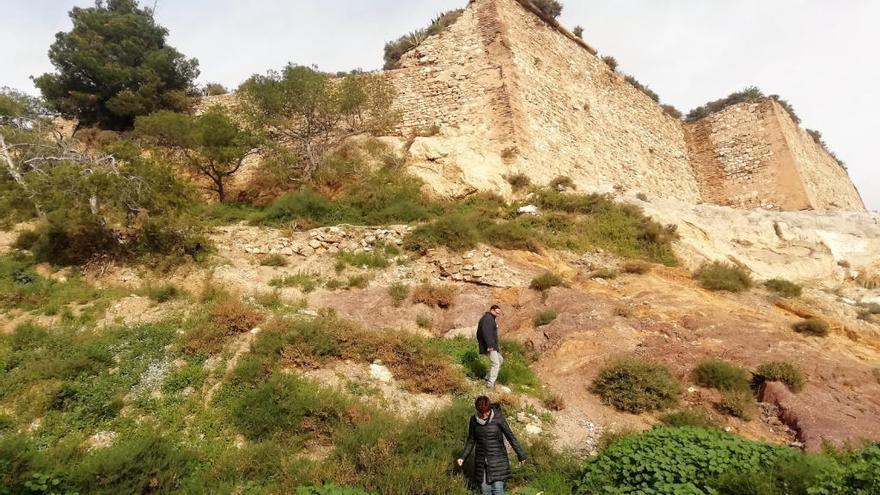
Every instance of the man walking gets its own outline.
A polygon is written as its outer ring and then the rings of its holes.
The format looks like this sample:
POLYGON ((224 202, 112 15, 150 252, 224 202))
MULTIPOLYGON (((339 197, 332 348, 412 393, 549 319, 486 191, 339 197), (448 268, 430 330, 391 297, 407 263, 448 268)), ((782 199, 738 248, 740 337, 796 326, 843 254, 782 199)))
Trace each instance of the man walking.
POLYGON ((511 477, 511 470, 507 450, 504 442, 504 438, 512 446, 521 464, 527 457, 519 443, 513 434, 498 404, 490 405, 489 397, 481 396, 475 400, 476 414, 470 418, 465 448, 457 460, 458 466, 462 466, 467 458, 473 450, 475 454, 475 471, 476 481, 480 484, 482 495, 504 495, 504 481, 511 477))
POLYGON ((485 378, 487 388, 494 388, 502 364, 504 361, 500 351, 496 318, 501 315, 501 308, 497 305, 492 305, 489 311, 484 314, 479 321, 476 336, 478 343, 480 354, 488 355, 490 362, 490 367, 485 378))

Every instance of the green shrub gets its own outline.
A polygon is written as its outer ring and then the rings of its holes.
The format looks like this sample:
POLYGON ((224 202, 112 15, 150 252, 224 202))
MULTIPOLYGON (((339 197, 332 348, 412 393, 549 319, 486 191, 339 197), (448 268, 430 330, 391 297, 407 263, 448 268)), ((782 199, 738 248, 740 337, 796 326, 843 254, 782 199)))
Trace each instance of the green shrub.
POLYGON ((644 274, 648 273, 651 269, 651 264, 641 261, 629 261, 624 264, 622 268, 624 273, 633 274, 644 274))
POLYGON ((557 191, 572 190, 577 189, 573 181, 570 177, 566 176, 558 176, 549 183, 549 187, 557 191))
POLYGON ((830 327, 828 323, 819 319, 806 319, 794 324, 793 328, 796 332, 810 336, 821 337, 827 336, 830 332, 830 327))
POLYGON ((375 495, 374 493, 365 491, 358 488, 346 487, 338 486, 332 483, 317 486, 319 485, 301 486, 296 488, 295 495, 375 495))
POLYGON ((416 324, 421 328, 430 328, 433 322, 430 316, 424 314, 420 314, 416 316, 416 324))
POLYGON ((33 230, 24 230, 19 232, 13 245, 14 249, 26 250, 30 250, 40 239, 40 235, 37 231, 33 230))
POLYGON ((690 111, 684 119, 688 122, 693 122, 715 113, 719 112, 731 106, 741 103, 756 100, 764 97, 763 91, 753 86, 738 92, 734 92, 725 98, 713 101, 705 104, 690 111))
POLYGON ((336 254, 337 260, 351 266, 378 269, 387 268, 389 265, 389 260, 380 253, 376 251, 363 251, 359 252, 341 251, 336 254))
POLYGON ((419 46, 422 42, 430 36, 440 33, 455 22, 463 12, 463 9, 456 9, 443 13, 434 18, 427 28, 417 30, 405 35, 394 41, 387 42, 384 48, 384 70, 391 70, 399 68, 400 57, 419 46))
POLYGON ((699 385, 704 387, 713 388, 724 391, 748 391, 750 387, 749 375, 747 371, 724 361, 713 359, 708 359, 700 362, 693 372, 694 381, 699 385))
POLYGON ((181 296, 181 291, 174 285, 169 283, 154 287, 149 287, 147 291, 148 297, 156 302, 163 303, 181 296))
POLYGON ((555 287, 564 286, 564 281, 561 276, 550 272, 544 272, 532 279, 530 283, 530 289, 543 292, 555 287))
POLYGON ((535 326, 538 327, 547 325, 556 319, 558 315, 555 309, 545 309, 536 313, 533 320, 535 326))
POLYGON ((515 191, 521 191, 528 188, 531 184, 531 179, 526 175, 522 173, 516 173, 505 176, 505 180, 510 184, 511 188, 515 191))
POLYGON ((769 381, 777 381, 785 383, 792 392, 798 392, 802 390, 806 381, 800 369, 792 363, 784 361, 775 361, 761 364, 755 372, 764 380, 769 381))
POLYGON ((661 418, 661 422, 665 425, 671 427, 686 427, 709 428, 717 428, 718 425, 704 409, 690 409, 666 414, 661 418))
POLYGON ((542 246, 534 231, 526 225, 518 221, 502 221, 500 222, 487 222, 480 225, 480 232, 483 242, 500 249, 529 251, 534 252, 540 252, 542 246))
POLYGON ((278 267, 282 267, 287 266, 287 258, 283 255, 275 253, 267 256, 261 259, 260 264, 262 266, 278 267))
POLYGON ((741 268, 734 265, 720 262, 712 262, 714 263, 704 265, 696 272, 694 276, 704 288, 715 291, 741 292, 751 287, 752 283, 751 276, 741 268))
MULTIPOLYGON (((536 356, 529 353, 523 345, 517 342, 502 339, 500 343, 501 351, 504 356, 505 362, 499 374, 498 383, 509 386, 515 389, 522 389, 536 392, 541 388, 540 381, 530 367, 536 356)), ((489 357, 479 354, 472 338, 457 337, 453 339, 438 339, 431 342, 441 351, 451 357, 454 362, 463 365, 469 377, 476 380, 484 378, 489 368, 489 357)))
POLYGON ((782 279, 772 279, 765 282, 767 289, 784 297, 799 297, 802 292, 802 287, 795 283, 782 279))
POLYGON ((602 369, 592 383, 591 391, 601 397, 605 403, 624 411, 635 413, 667 408, 675 405, 681 392, 681 387, 666 367, 658 364, 634 358, 628 358, 617 361, 602 369))
POLYGON ((353 275, 348 277, 346 284, 346 288, 352 288, 363 289, 367 288, 371 279, 368 275, 360 274, 358 275, 353 275))
POLYGON ((558 18, 561 14, 563 9, 563 5, 557 0, 532 0, 532 4, 536 7, 545 15, 553 19, 558 18))
POLYGON ((430 307, 434 307, 448 309, 454 304, 457 293, 456 289, 450 285, 437 285, 429 283, 422 283, 413 289, 411 299, 414 304, 424 304, 430 307))
POLYGON ((427 224, 421 225, 412 231, 404 241, 404 246, 407 250, 421 253, 425 253, 429 249, 440 247, 446 247, 453 251, 459 252, 474 248, 479 241, 479 235, 472 221, 460 214, 454 214, 433 221, 427 224))
POLYGON ((718 495, 783 495, 778 489, 769 473, 760 471, 751 471, 749 472, 731 472, 726 474, 719 479, 715 487, 717 491, 718 495))
POLYGON ((277 288, 294 287, 298 287, 302 292, 307 293, 314 291, 320 284, 320 276, 313 273, 301 272, 294 274, 289 274, 279 277, 274 278, 269 281, 269 285, 277 288))
POLYGON ((588 462, 580 480, 575 483, 575 493, 585 495, 596 493, 608 493, 605 487, 613 487, 621 493, 642 493, 656 495, 674 493, 712 493, 712 487, 725 475, 759 470, 763 471, 771 469, 774 460, 792 454, 788 447, 755 442, 715 429, 705 429, 690 427, 675 428, 656 428, 640 434, 630 435, 615 442, 597 456, 588 462))
POLYGON ((725 414, 742 419, 746 421, 751 421, 757 415, 757 406, 750 390, 732 390, 723 392, 721 400, 717 406, 719 410, 725 414))
POLYGON ((410 287, 406 284, 399 282, 394 282, 388 289, 389 296, 391 297, 392 301, 394 307, 400 307, 409 295, 410 287))

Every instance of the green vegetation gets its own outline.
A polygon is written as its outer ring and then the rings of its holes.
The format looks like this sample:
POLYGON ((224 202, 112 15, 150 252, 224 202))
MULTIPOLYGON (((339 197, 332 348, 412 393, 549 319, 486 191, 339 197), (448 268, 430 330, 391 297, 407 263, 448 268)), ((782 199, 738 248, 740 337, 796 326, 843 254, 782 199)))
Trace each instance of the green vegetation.
POLYGON ((168 283, 155 286, 149 286, 147 289, 147 296, 154 301, 160 303, 166 302, 179 297, 183 294, 175 285, 168 283))
POLYGON ((785 383, 790 390, 796 393, 802 390, 806 382, 806 380, 801 370, 792 363, 784 361, 773 361, 761 365, 756 369, 756 374, 764 380, 769 381, 779 381, 785 383))
POLYGON ((703 409, 689 409, 675 412, 664 415, 661 419, 662 424, 671 427, 686 427, 709 428, 717 428, 719 424, 703 409))
POLYGON ((549 324, 557 318, 558 314, 555 309, 549 308, 548 309, 544 309, 537 312, 534 317, 533 322, 536 327, 544 326, 549 324))
POLYGON ((721 400, 717 406, 718 410, 728 415, 742 419, 745 421, 751 421, 757 415, 757 405, 751 391, 747 390, 733 390, 723 392, 721 400))
POLYGON ((49 59, 58 72, 44 74, 33 81, 52 108, 65 116, 77 119, 82 126, 96 125, 117 130, 130 128, 136 116, 145 115, 160 109, 183 111, 189 108, 188 90, 199 73, 197 60, 187 58, 165 42, 169 31, 156 23, 152 11, 147 8, 139 8, 137 0, 116 0, 97 4, 93 7, 74 7, 69 14, 74 26, 71 31, 58 33, 49 51, 49 59))
POLYGON ((394 41, 387 42, 384 48, 384 70, 391 70, 399 68, 399 62, 402 56, 417 47, 429 37, 438 34, 454 23, 461 15, 464 11, 462 8, 445 12, 435 17, 427 27, 409 33, 401 37, 394 41))
POLYGON ((571 190, 575 190, 576 186, 571 178, 567 176, 558 176, 549 183, 549 187, 553 190, 560 191, 571 190))
POLYGON ((517 173, 505 176, 505 180, 509 183, 512 189, 516 192, 524 190, 531 186, 531 182, 530 178, 526 175, 522 173, 517 173))
POLYGON ((444 309, 448 309, 454 304, 457 293, 456 289, 450 285, 437 285, 426 282, 417 286, 412 290, 411 299, 414 304, 424 304, 430 307, 435 307, 444 309))
POLYGON ((688 122, 694 122, 714 113, 720 112, 728 107, 741 103, 764 98, 763 92, 755 86, 750 86, 741 91, 732 93, 725 98, 713 101, 692 110, 688 113, 685 119, 688 122))
POLYGON ((609 280, 617 278, 618 274, 616 270, 609 268, 602 268, 595 270, 592 274, 592 278, 600 279, 609 280))
POLYGON ((741 292, 750 288, 753 282, 750 275, 743 269, 735 265, 719 262, 714 262, 703 266, 693 275, 704 288, 715 291, 741 292))
POLYGON ((278 267, 282 267, 287 266, 287 259, 284 255, 278 254, 271 254, 261 259, 260 264, 262 266, 278 267))
POLYGON ((795 283, 782 279, 772 279, 765 282, 765 287, 769 290, 783 297, 799 297, 802 292, 802 287, 795 283))
POLYGON ((409 295, 410 291, 410 287, 408 285, 401 282, 394 282, 388 289, 389 296, 391 297, 393 306, 399 308, 409 295))
POLYGON ((543 272, 543 273, 533 278, 530 283, 530 289, 542 292, 549 290, 550 288, 564 286, 565 283, 561 276, 550 272, 543 272))
POLYGON ((592 392, 600 396, 606 404, 613 406, 623 411, 638 413, 672 407, 678 402, 678 398, 681 392, 681 386, 666 367, 655 363, 635 358, 621 359, 602 369, 594 380, 591 388, 592 392))
POLYGON ((309 293, 315 290, 320 284, 320 277, 318 274, 303 272, 292 274, 287 274, 280 277, 276 277, 269 281, 269 286, 280 288, 293 287, 297 287, 305 293, 309 293))
POLYGON ((536 7, 545 15, 553 19, 558 18, 561 14, 563 9, 563 5, 557 0, 532 0, 532 4, 536 7))
POLYGON ((806 319, 796 323, 793 325, 793 329, 797 332, 805 335, 817 337, 826 337, 830 332, 830 327, 828 323, 822 320, 813 318, 815 319, 806 319))
POLYGON ((727 362, 715 359, 709 359, 700 362, 693 372, 694 381, 699 385, 704 387, 713 388, 724 391, 748 391, 750 388, 750 380, 749 373, 745 370, 727 362))
POLYGON ((375 251, 363 251, 357 252, 341 251, 336 254, 337 260, 347 265, 357 267, 380 269, 387 268, 390 264, 387 258, 380 253, 375 251))
MULTIPOLYGON (((500 345, 505 362, 499 374, 498 383, 510 387, 515 390, 528 391, 537 395, 541 387, 540 382, 530 367, 535 357, 527 351, 523 345, 516 342, 502 339, 500 345)), ((457 337, 453 339, 439 339, 431 342, 434 348, 451 357, 453 362, 463 365, 469 378, 482 381, 489 369, 489 358, 479 354, 473 338, 457 337)))

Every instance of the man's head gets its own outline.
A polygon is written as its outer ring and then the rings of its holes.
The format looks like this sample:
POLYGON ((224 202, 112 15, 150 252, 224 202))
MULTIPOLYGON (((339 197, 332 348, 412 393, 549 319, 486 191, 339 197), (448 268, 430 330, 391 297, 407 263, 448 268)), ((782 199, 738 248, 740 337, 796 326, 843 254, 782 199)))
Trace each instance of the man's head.
POLYGON ((489 311, 493 316, 497 317, 501 315, 501 310, 500 306, 496 305, 492 305, 489 311))
POLYGON ((475 408, 479 416, 483 419, 485 419, 489 416, 491 408, 489 398, 486 396, 478 396, 475 401, 475 408))

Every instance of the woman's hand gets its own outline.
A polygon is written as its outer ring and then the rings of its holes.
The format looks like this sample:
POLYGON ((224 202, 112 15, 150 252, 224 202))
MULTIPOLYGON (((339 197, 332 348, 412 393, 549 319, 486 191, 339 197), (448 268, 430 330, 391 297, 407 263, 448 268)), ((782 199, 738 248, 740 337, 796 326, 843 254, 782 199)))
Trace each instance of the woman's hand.
POLYGON ((464 460, 462 459, 457 459, 457 464, 459 467, 463 466, 464 460))

